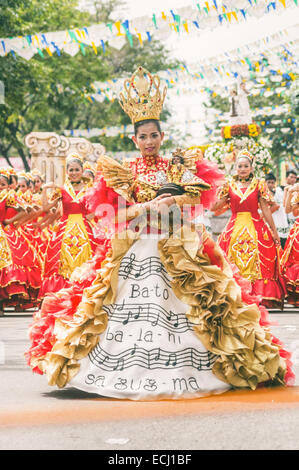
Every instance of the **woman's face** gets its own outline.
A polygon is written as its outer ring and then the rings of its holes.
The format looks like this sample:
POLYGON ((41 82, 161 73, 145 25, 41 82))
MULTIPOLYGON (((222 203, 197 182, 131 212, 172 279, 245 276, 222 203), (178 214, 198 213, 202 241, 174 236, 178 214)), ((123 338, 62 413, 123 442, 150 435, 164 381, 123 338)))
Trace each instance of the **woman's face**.
POLYGON ((42 179, 41 181, 40 177, 36 176, 34 179, 34 190, 35 192, 39 192, 41 188, 42 184, 42 179))
POLYGON ((70 162, 67 167, 67 173, 68 177, 71 182, 80 182, 81 179, 83 174, 83 170, 82 166, 78 163, 74 161, 75 162, 70 162))
POLYGON ((8 185, 8 180, 4 177, 0 176, 0 191, 1 191, 8 188, 9 184, 8 185))
POLYGON ((150 122, 144 124, 139 127, 137 131, 137 135, 132 137, 132 139, 139 150, 144 157, 149 157, 158 156, 162 141, 164 137, 164 132, 160 133, 156 126, 154 122, 150 122))
POLYGON ((238 176, 242 178, 246 178, 249 176, 252 171, 252 167, 251 162, 248 160, 249 159, 244 157, 237 159, 237 163, 236 168, 238 176))
POLYGON ((83 172, 83 176, 87 178, 88 178, 93 181, 94 179, 94 175, 91 171, 87 170, 86 170, 83 172))
POLYGON ((18 184, 18 188, 22 191, 20 192, 25 193, 26 190, 27 192, 28 187, 26 182, 25 179, 21 178, 20 180, 19 178, 18 184))

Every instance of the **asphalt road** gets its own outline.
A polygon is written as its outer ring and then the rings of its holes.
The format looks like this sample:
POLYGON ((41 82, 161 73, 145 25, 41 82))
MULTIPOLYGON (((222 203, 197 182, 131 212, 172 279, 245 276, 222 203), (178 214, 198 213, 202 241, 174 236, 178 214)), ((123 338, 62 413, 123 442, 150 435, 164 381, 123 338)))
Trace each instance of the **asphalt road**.
MULTIPOLYGON (((0 410, 0 450, 105 450, 115 459, 115 452, 144 450, 220 450, 224 449, 241 450, 299 450, 299 379, 297 379, 294 387, 284 388, 260 389, 256 391, 228 392, 221 395, 190 400, 147 402, 136 402, 95 397, 72 389, 59 390, 48 386, 45 377, 33 374, 27 366, 23 355, 28 346, 27 329, 32 320, 31 315, 10 313, 0 319, 0 371, 1 375, 0 410)), ((299 377, 299 310, 288 308, 282 313, 277 311, 270 314, 270 318, 279 324, 271 327, 273 334, 283 341, 285 348, 293 352, 293 371, 299 377)), ((145 461, 139 468, 147 468, 145 461)))

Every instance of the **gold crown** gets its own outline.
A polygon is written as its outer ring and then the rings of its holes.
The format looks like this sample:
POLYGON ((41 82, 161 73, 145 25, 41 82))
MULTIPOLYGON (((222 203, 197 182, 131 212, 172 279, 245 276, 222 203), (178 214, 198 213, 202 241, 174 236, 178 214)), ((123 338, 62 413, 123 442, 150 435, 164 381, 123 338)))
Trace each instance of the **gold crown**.
POLYGON ((139 66, 130 79, 126 79, 124 83, 124 91, 126 92, 126 96, 121 92, 119 96, 119 102, 124 111, 130 118, 133 124, 139 121, 151 119, 159 120, 165 98, 168 89, 165 86, 161 95, 160 88, 160 79, 157 75, 153 76, 145 69, 141 66, 139 66))
POLYGON ((246 158, 250 160, 252 164, 254 161, 254 156, 246 149, 244 149, 240 151, 237 155, 236 160, 240 159, 241 158, 246 158))

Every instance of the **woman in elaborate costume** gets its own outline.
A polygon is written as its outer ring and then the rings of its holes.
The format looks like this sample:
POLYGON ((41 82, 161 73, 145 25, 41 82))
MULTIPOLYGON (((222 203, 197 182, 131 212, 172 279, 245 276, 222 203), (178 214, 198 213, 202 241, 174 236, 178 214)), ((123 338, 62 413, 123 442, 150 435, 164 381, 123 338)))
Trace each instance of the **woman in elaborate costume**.
POLYGON ((94 234, 92 225, 89 219, 93 217, 87 210, 84 202, 84 198, 88 185, 82 180, 83 170, 83 160, 78 154, 72 154, 67 157, 66 167, 67 171, 67 177, 64 186, 60 187, 52 183, 44 184, 42 196, 43 204, 43 210, 46 212, 50 211, 53 207, 57 209, 59 202, 62 206, 62 215, 53 234, 51 239, 48 244, 43 271, 43 280, 40 293, 41 300, 48 292, 56 292, 62 288, 68 286, 70 277, 73 271, 93 256, 99 243, 94 234), (49 188, 55 188, 54 192, 51 197, 51 201, 48 201, 46 190, 49 188))
POLYGON ((273 221, 270 205, 275 203, 273 198, 268 189, 264 179, 255 178, 253 174, 253 157, 247 150, 239 151, 236 161, 237 174, 223 185, 219 193, 218 200, 212 209, 217 212, 231 208, 232 216, 218 240, 219 245, 227 256, 230 262, 236 265, 241 275, 252 283, 252 294, 261 296, 262 302, 266 307, 275 307, 282 308, 286 292, 285 284, 280 271, 278 247, 280 243, 280 239, 273 221), (262 217, 258 211, 262 211, 262 217))
POLYGON ((299 183, 298 183, 288 188, 286 199, 286 213, 292 212, 293 216, 297 218, 292 227, 288 236, 283 254, 281 260, 282 271, 287 285, 288 296, 286 301, 298 308, 299 304, 299 216, 299 183))
POLYGON ((134 142, 142 154, 124 166, 107 157, 102 157, 98 163, 100 172, 94 187, 88 192, 89 208, 101 217, 107 211, 106 223, 112 223, 112 212, 115 216, 115 234, 111 240, 111 246, 95 275, 90 286, 73 298, 64 295, 65 291, 47 297, 42 309, 51 311, 55 319, 53 334, 42 352, 42 343, 36 350, 31 349, 29 358, 31 367, 47 375, 49 384, 61 387, 68 385, 89 392, 117 398, 150 399, 193 397, 223 392, 233 387, 254 389, 261 384, 287 384, 293 379, 288 354, 265 326, 267 319, 257 305, 257 299, 249 295, 247 283, 234 273, 222 253, 205 231, 204 226, 196 227, 191 223, 192 212, 185 211, 187 205, 193 207, 200 203, 209 206, 214 199, 216 185, 224 178, 215 165, 183 152, 184 164, 190 169, 185 180, 169 181, 168 175, 172 174, 169 160, 159 154, 164 133, 160 129, 159 118, 166 91, 161 96, 159 79, 140 67, 126 84, 127 95, 120 94, 120 103, 131 118, 135 128, 134 142), (138 98, 131 96, 135 89, 138 98))
POLYGON ((41 274, 40 267, 36 262, 36 256, 35 249, 23 234, 22 230, 14 225, 21 223, 27 216, 23 201, 18 198, 15 191, 9 188, 10 171, 6 169, 1 169, 0 172, 0 269, 0 311, 3 312, 3 308, 7 306, 13 306, 24 309, 29 308, 36 305, 39 290, 41 283, 41 274))

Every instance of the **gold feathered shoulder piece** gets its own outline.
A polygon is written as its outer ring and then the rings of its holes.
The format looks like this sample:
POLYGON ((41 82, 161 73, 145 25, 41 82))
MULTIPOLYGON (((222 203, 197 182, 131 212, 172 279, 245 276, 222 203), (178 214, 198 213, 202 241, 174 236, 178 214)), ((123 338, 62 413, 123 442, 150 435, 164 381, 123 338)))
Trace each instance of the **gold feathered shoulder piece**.
POLYGON ((106 182, 107 186, 112 188, 119 194, 123 197, 130 202, 134 202, 133 196, 133 192, 134 178, 131 170, 118 162, 112 158, 105 155, 99 158, 97 162, 97 170, 104 178, 106 182))

